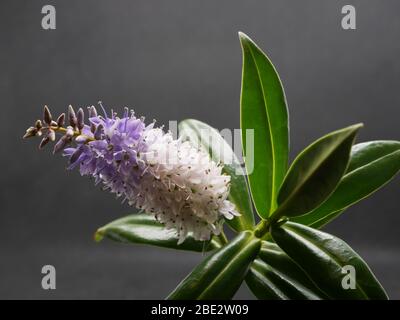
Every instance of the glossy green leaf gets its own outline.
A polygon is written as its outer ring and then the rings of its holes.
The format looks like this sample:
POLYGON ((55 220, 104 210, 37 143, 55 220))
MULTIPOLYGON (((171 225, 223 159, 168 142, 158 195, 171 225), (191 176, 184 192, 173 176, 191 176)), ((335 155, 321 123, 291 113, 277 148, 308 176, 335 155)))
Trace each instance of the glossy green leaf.
POLYGON ((250 197, 247 185, 246 177, 239 161, 231 147, 216 129, 200 121, 191 119, 187 119, 179 123, 179 136, 184 140, 191 141, 194 146, 201 146, 205 151, 209 153, 212 159, 217 163, 222 162, 224 165, 223 172, 231 176, 231 180, 229 198, 230 201, 235 204, 237 210, 240 212, 241 216, 235 217, 231 220, 226 220, 227 224, 237 231, 250 230, 254 227, 254 216, 250 197))
POLYGON ((307 225, 310 227, 317 229, 319 229, 321 228, 340 215, 348 208, 345 208, 345 209, 332 212, 318 219, 309 220, 309 223, 302 223, 301 221, 297 221, 297 219, 292 219, 291 221, 307 225))
POLYGON ((364 142, 354 145, 351 152, 351 156, 348 168, 347 173, 354 171, 359 168, 363 167, 392 153, 396 151, 400 150, 400 141, 386 140, 379 140, 375 141, 364 142))
POLYGON ((251 192, 254 204, 260 217, 266 218, 276 208, 276 195, 287 169, 289 142, 289 135, 288 114, 285 96, 281 81, 271 61, 253 41, 243 33, 239 33, 243 54, 241 101, 241 123, 243 147, 251 192), (254 150, 249 150, 250 154, 246 150, 246 129, 254 130, 254 150))
POLYGON ((178 286, 168 297, 168 299, 181 300, 183 299, 190 300, 231 299, 239 288, 248 270, 250 264, 256 257, 259 251, 261 243, 260 239, 255 238, 250 231, 244 231, 225 246, 213 253, 200 263, 178 286))
POLYGON ((335 189, 346 170, 349 160, 351 148, 357 132, 362 125, 358 124, 327 134, 310 145, 298 155, 290 167, 278 194, 278 208, 274 215, 276 217, 285 216, 292 217, 305 214, 319 206, 335 189))
POLYGON ((246 282, 250 289, 258 299, 299 300, 318 300, 326 298, 326 295, 317 288, 302 269, 275 244, 269 242, 263 241, 262 249, 259 254, 259 259, 255 260, 250 269, 246 278, 246 282))
POLYGON ((312 281, 332 299, 387 299, 386 293, 368 266, 354 250, 342 240, 329 234, 300 224, 288 222, 279 227, 275 226, 272 227, 272 236, 277 245, 304 270, 312 281), (344 289, 342 282, 347 283, 349 275, 346 270, 349 266, 354 268, 355 274, 355 288, 344 289))
POLYGON ((209 241, 198 241, 189 236, 182 244, 177 245, 178 239, 175 230, 167 229, 162 224, 158 222, 151 216, 147 214, 134 214, 114 221, 98 229, 95 234, 95 240, 100 241, 105 237, 118 242, 129 243, 145 244, 163 247, 180 250, 187 250, 200 252, 212 250, 220 246, 215 240, 209 241))
POLYGON ((303 216, 295 217, 293 221, 318 228, 328 223, 338 216, 347 207, 360 201, 379 189, 391 180, 400 171, 400 142, 394 141, 371 141, 353 146, 349 166, 345 175, 341 180, 338 186, 331 196, 320 206, 311 212, 303 216))

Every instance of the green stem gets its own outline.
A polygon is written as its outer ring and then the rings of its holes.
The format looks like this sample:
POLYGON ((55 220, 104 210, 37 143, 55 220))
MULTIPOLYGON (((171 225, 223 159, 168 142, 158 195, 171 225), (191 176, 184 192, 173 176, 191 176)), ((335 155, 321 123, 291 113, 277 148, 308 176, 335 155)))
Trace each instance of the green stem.
POLYGON ((269 232, 269 228, 271 224, 270 220, 262 220, 256 227, 254 233, 255 236, 259 238, 262 238, 265 234, 269 232))
MULTIPOLYGON (((55 126, 51 126, 51 129, 62 134, 65 134, 67 132, 67 128, 55 126)), ((86 137, 87 139, 87 141, 94 141, 95 139, 82 134, 79 130, 74 130, 74 137, 76 137, 80 135, 86 137)))
POLYGON ((220 234, 219 233, 218 238, 222 244, 223 245, 227 244, 229 242, 223 230, 222 230, 220 234))
POLYGON ((276 209, 269 218, 265 220, 264 219, 260 221, 258 225, 256 227, 254 232, 255 236, 259 238, 263 238, 268 234, 270 230, 270 226, 280 220, 282 217, 280 208, 276 209))
POLYGON ((278 221, 280 217, 276 214, 272 214, 267 220, 261 220, 259 224, 256 227, 254 232, 255 236, 259 238, 263 238, 266 234, 268 234, 270 230, 270 226, 274 223, 278 221))

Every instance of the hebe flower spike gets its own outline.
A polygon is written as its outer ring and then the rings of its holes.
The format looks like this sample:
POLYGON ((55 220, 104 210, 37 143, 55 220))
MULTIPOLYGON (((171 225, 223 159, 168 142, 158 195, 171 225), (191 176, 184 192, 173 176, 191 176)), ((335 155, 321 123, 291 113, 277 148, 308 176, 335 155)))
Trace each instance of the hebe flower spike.
POLYGON ((34 127, 30 127, 23 138, 45 134, 39 148, 55 140, 55 132, 63 134, 54 147, 53 153, 63 151, 63 155, 69 159, 69 169, 79 168, 81 175, 93 176, 96 184, 102 183, 105 188, 131 205, 153 216, 168 228, 176 229, 179 236, 179 243, 183 242, 189 232, 196 240, 208 240, 212 234, 219 234, 224 217, 230 219, 238 215, 232 203, 227 200, 229 192, 230 176, 222 174, 222 166, 213 162, 205 152, 194 147, 188 142, 174 140, 170 132, 166 133, 160 128, 154 128, 155 121, 147 126, 144 122, 144 118, 136 118, 133 112, 126 108, 121 119, 112 110, 109 117, 103 105, 99 102, 105 117, 99 116, 94 106, 88 107, 89 124, 84 124, 84 113, 82 107, 76 112, 71 105, 68 111, 69 126, 65 128, 64 123, 65 114, 61 114, 54 123, 49 108, 44 108, 44 127, 39 119, 34 127))

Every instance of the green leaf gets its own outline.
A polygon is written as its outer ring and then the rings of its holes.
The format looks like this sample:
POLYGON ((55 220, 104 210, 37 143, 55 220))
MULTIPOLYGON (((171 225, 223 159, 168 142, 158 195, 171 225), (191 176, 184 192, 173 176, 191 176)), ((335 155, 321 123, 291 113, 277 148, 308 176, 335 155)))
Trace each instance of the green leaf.
POLYGON ((105 237, 118 242, 129 243, 145 244, 181 250, 187 250, 200 252, 212 250, 220 246, 215 240, 207 241, 198 241, 189 236, 182 244, 177 245, 178 239, 175 230, 167 229, 162 224, 158 222, 151 216, 147 214, 134 214, 114 221, 98 229, 95 234, 95 240, 100 241, 105 237))
POLYGON ((354 141, 357 132, 362 125, 358 124, 328 134, 317 140, 300 153, 291 165, 280 189, 278 196, 278 209, 273 215, 276 217, 286 216, 291 217, 305 214, 319 206, 335 189, 346 170, 349 160, 351 147, 354 141))
POLYGON ((231 299, 240 286, 248 270, 250 264, 255 258, 260 248, 261 241, 253 236, 250 231, 244 231, 225 246, 213 253, 200 263, 178 286, 168 297, 168 299, 181 300, 183 299, 190 300, 231 299))
POLYGON ((279 227, 275 226, 272 227, 272 236, 277 245, 304 270, 312 281, 332 299, 387 299, 386 293, 368 266, 354 250, 342 240, 329 234, 317 230, 300 224, 288 222, 279 227), (349 277, 348 271, 346 272, 345 266, 353 267, 355 272, 355 288, 344 289, 342 285, 343 280, 346 284, 348 279, 343 277, 349 277))
POLYGON ((359 168, 363 167, 392 153, 396 151, 400 150, 400 141, 386 140, 379 140, 375 141, 372 141, 360 143, 353 146, 351 153, 351 157, 347 171, 347 173, 354 171, 359 168))
POLYGON ((227 224, 236 231, 251 230, 254 225, 254 218, 251 200, 248 190, 245 174, 238 159, 230 146, 216 129, 200 121, 191 119, 187 119, 179 123, 179 136, 184 140, 188 140, 195 146, 201 146, 205 151, 209 153, 212 159, 217 163, 222 162, 224 165, 223 172, 231 176, 229 199, 236 207, 241 216, 235 217, 231 220, 226 220, 227 224))
POLYGON ((391 180, 400 171, 400 142, 396 141, 373 141, 355 145, 352 149, 351 158, 347 172, 332 195, 320 206, 311 212, 303 216, 294 218, 293 221, 317 228, 321 227, 334 219, 349 206, 360 201, 379 189, 391 180))
POLYGON ((276 206, 276 195, 287 169, 289 145, 289 133, 288 114, 285 96, 281 81, 271 61, 253 41, 243 33, 239 33, 243 54, 241 101, 241 123, 243 148, 250 187, 253 200, 258 213, 262 218, 267 218, 276 206), (254 130, 254 148, 247 153, 246 134, 247 129, 254 130))
POLYGON ((246 283, 258 299, 270 299, 289 300, 293 299, 310 300, 318 300, 326 298, 326 295, 317 288, 302 269, 275 244, 269 242, 263 241, 261 250, 259 254, 260 258, 255 260, 250 269, 246 278, 246 283))
POLYGON ((310 223, 303 223, 299 221, 297 221, 297 217, 291 220, 291 221, 307 225, 310 227, 317 229, 319 229, 321 228, 340 215, 348 208, 345 208, 345 209, 332 212, 318 219, 311 221, 311 218, 309 222, 310 223))

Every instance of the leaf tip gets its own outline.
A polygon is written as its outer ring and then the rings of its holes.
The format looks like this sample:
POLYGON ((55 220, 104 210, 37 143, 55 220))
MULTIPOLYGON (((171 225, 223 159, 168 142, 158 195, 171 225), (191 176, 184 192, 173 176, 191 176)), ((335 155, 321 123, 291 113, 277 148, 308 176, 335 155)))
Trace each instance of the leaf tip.
POLYGON ((355 130, 357 130, 363 127, 364 127, 364 123, 359 123, 355 124, 351 126, 349 126, 355 130))
POLYGON ((99 229, 94 233, 93 237, 95 242, 97 242, 97 243, 103 240, 104 236, 104 232, 101 228, 99 229))
POLYGON ((244 33, 240 31, 238 33, 239 39, 242 44, 248 42, 252 42, 252 41, 249 36, 248 36, 244 33))
POLYGON ((349 133, 349 134, 354 135, 358 134, 358 131, 365 126, 364 125, 363 123, 358 123, 353 125, 352 125, 344 129, 345 130, 349 133))

